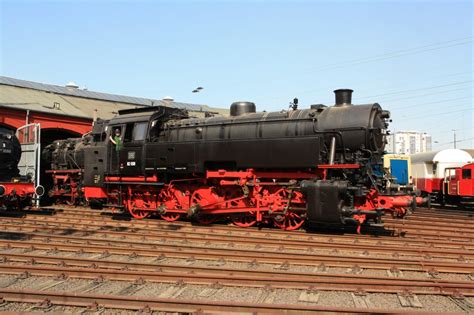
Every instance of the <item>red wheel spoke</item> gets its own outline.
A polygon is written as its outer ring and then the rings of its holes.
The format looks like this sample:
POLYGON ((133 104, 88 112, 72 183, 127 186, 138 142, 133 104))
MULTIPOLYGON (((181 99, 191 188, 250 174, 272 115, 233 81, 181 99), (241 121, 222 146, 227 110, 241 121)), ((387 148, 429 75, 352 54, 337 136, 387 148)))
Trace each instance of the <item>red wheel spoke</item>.
POLYGON ((252 212, 248 214, 236 215, 232 216, 231 219, 234 224, 241 227, 250 227, 256 224, 257 222, 255 215, 252 212))
POLYGON ((151 214, 150 213, 149 211, 137 210, 132 209, 129 211, 132 216, 137 219, 142 219, 147 217, 151 214))
POLYGON ((281 219, 281 220, 274 219, 274 224, 278 227, 284 230, 294 230, 298 229, 303 225, 305 220, 299 215, 295 213, 288 211, 281 219))
POLYGON ((163 219, 169 222, 172 222, 177 220, 180 219, 181 215, 180 213, 165 213, 160 215, 163 219))

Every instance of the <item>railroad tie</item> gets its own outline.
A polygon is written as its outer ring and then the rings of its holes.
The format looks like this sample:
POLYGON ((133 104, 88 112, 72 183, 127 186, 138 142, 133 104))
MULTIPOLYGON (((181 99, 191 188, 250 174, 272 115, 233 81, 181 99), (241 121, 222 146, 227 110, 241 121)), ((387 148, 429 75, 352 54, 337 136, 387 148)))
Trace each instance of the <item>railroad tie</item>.
POLYGON ((106 283, 106 280, 104 278, 100 277, 96 279, 91 283, 88 283, 81 286, 74 290, 77 292, 86 293, 87 293, 92 291, 102 286, 106 283))
POLYGON ((135 282, 122 289, 118 294, 119 295, 131 295, 139 291, 143 288, 146 283, 146 281, 142 278, 138 278, 135 282))
POLYGON ((209 266, 222 266, 226 264, 226 260, 223 258, 221 258, 217 260, 211 260, 206 264, 209 266))
POLYGON ((364 271, 363 270, 360 266, 356 264, 349 268, 347 268, 346 273, 359 274, 360 274, 364 271))
POLYGON ((53 306, 53 305, 49 299, 44 299, 43 301, 39 302, 32 306, 27 309, 26 308, 26 312, 31 312, 35 310, 41 310, 41 312, 46 312, 50 310, 53 306))
POLYGON ((157 296, 160 298, 176 298, 180 295, 185 291, 186 287, 182 285, 172 285, 166 289, 157 296))
POLYGON ((45 291, 54 287, 67 281, 67 279, 63 279, 65 280, 54 280, 46 281, 45 283, 41 283, 44 285, 36 290, 40 291, 45 291))
POLYGON ((418 308, 422 308, 423 306, 416 295, 411 293, 405 292, 404 293, 398 294, 397 295, 397 296, 402 307, 409 307, 418 308))
POLYGON ((470 313, 474 310, 474 304, 469 301, 462 295, 458 294, 455 294, 451 296, 448 298, 452 301, 459 307, 464 311, 470 313))
POLYGON ((313 273, 327 273, 329 269, 330 268, 323 263, 321 263, 313 269, 313 273))
POLYGON ((351 293, 352 298, 354 302, 356 308, 374 308, 374 306, 372 302, 370 301, 369 297, 366 293, 362 292, 354 292, 356 293, 351 293))
POLYGON ((256 303, 262 304, 260 303, 269 303, 269 304, 273 303, 277 295, 277 291, 269 286, 265 286, 262 290, 256 301, 256 303))
POLYGON ((190 256, 190 257, 186 259, 186 265, 188 266, 192 265, 196 262, 196 258, 194 256, 190 256))
POLYGON ((278 265, 273 268, 273 269, 282 270, 288 270, 290 267, 290 265, 288 261, 284 261, 281 265, 278 265))
POLYGON ((404 276, 404 275, 403 271, 394 266, 390 269, 386 271, 388 276, 391 277, 399 278, 403 278, 404 276))
POLYGON ((209 297, 213 296, 217 293, 222 289, 222 285, 218 283, 215 283, 201 291, 200 292, 198 295, 200 297, 209 297))
POLYGON ((299 303, 300 302, 312 303, 315 304, 319 302, 320 294, 318 291, 314 290, 306 290, 308 291, 303 291, 300 295, 298 299, 299 303))

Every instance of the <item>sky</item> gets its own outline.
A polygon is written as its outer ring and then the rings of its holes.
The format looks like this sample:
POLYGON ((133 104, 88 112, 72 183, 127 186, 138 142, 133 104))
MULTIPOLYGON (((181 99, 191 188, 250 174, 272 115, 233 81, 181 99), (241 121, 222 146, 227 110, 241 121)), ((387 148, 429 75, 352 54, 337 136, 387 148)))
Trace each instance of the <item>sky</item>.
POLYGON ((0 0, 0 75, 21 79, 60 85, 72 81, 93 91, 160 99, 171 95, 175 100, 226 108, 234 101, 243 100, 256 102, 257 110, 275 111, 287 108, 293 98, 298 96, 301 109, 312 104, 334 104, 333 90, 339 88, 354 89, 353 104, 378 103, 393 114, 390 131, 413 130, 432 134, 434 149, 453 148, 453 129, 457 138, 457 147, 474 148, 473 75, 473 1, 448 0, 444 1, 341 1, 65 1, 44 1, 0 0), (198 86, 205 88, 200 93, 191 93, 198 86))

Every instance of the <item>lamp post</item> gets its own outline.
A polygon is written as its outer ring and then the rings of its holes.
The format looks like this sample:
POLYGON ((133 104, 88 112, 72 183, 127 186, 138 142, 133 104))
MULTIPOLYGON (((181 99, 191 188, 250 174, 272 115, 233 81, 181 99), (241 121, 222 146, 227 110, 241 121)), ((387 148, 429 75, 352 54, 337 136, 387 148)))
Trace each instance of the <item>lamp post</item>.
POLYGON ((454 149, 456 149, 456 131, 458 130, 452 129, 453 133, 453 136, 454 140, 453 138, 454 149))

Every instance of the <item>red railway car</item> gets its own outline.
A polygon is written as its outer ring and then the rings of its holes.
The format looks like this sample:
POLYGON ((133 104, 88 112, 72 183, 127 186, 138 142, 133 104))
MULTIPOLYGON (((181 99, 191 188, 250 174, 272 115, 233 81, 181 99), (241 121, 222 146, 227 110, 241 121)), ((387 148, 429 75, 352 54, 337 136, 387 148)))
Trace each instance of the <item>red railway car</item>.
POLYGON ((448 203, 459 203, 463 200, 474 200, 474 181, 473 177, 474 169, 474 163, 470 163, 461 167, 453 168, 449 168, 445 169, 445 174, 442 187, 442 192, 445 198, 448 203))
POLYGON ((474 187, 473 183, 472 174, 473 164, 471 155, 463 150, 453 149, 448 149, 444 150, 417 154, 411 156, 412 164, 412 172, 416 186, 425 195, 434 197, 439 204, 458 204, 462 201, 474 197, 473 191, 474 187))

